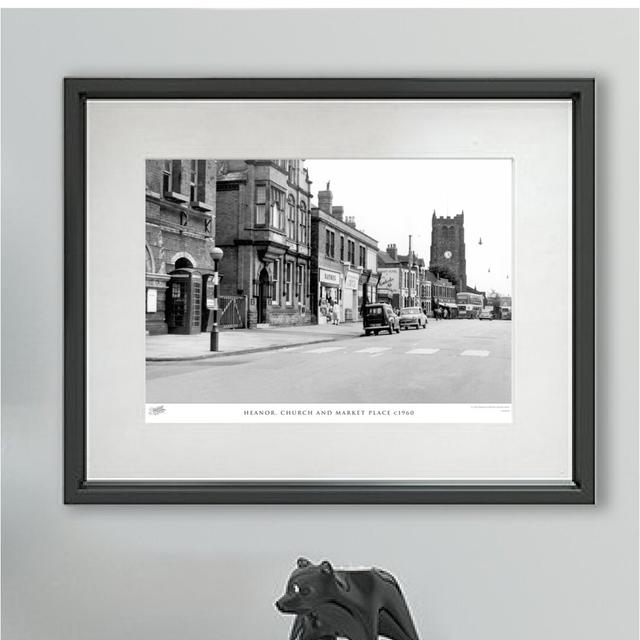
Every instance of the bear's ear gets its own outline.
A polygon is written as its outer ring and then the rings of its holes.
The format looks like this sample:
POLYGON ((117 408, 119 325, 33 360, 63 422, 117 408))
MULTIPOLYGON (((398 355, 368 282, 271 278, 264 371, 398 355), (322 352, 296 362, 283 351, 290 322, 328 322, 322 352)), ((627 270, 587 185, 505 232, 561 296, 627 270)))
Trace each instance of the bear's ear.
POLYGON ((307 567, 311 565, 311 563, 308 559, 301 557, 297 559, 297 566, 298 568, 302 568, 307 567))
POLYGON ((330 575, 334 575, 334 571, 332 566, 329 561, 324 560, 320 565, 322 571, 330 575))

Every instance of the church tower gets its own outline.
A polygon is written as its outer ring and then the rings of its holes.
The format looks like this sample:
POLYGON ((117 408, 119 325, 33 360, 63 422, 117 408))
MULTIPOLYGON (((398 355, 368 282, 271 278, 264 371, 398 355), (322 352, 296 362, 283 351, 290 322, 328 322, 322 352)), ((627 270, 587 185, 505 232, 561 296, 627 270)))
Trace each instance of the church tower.
POLYGON ((456 286, 457 291, 465 291, 467 283, 466 278, 466 265, 464 231, 464 212, 455 216, 437 217, 434 210, 432 217, 431 245, 430 258, 430 269, 437 266, 448 268, 458 279, 456 286))

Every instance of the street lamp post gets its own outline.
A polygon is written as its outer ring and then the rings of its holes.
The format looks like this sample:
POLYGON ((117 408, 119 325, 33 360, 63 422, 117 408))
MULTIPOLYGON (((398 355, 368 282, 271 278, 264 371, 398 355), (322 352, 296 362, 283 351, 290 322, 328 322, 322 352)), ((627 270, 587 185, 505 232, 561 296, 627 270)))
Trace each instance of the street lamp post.
POLYGON ((212 310, 213 320, 211 327, 210 340, 210 351, 214 352, 219 350, 219 335, 218 316, 219 310, 218 291, 219 285, 218 262, 223 258, 223 251, 219 247, 214 246, 208 251, 214 265, 214 272, 213 276, 214 280, 214 305, 212 310))

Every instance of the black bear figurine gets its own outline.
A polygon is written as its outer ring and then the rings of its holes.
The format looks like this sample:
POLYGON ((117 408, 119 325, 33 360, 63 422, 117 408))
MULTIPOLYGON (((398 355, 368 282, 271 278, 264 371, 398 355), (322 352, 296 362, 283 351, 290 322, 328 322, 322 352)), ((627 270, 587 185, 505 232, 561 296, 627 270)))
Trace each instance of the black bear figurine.
POLYGON ((297 562, 297 567, 290 576, 285 594, 276 602, 277 609, 283 613, 297 614, 290 635, 290 640, 335 640, 339 637, 355 640, 377 640, 380 634, 392 640, 419 640, 409 610, 396 580, 391 574, 379 569, 334 570, 330 563, 326 561, 314 566, 308 559, 300 558, 297 562))

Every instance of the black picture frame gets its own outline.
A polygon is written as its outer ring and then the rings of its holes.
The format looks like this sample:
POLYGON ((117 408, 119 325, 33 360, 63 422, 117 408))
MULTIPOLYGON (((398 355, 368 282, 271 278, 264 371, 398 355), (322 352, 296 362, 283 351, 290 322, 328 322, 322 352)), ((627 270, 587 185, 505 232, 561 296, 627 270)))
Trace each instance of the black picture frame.
POLYGON ((593 78, 503 79, 163 79, 66 78, 64 86, 65 113, 64 160, 65 215, 64 440, 64 503, 193 503, 244 504, 267 503, 312 504, 355 504, 574 503, 591 504, 595 503, 594 388, 594 180, 595 82, 593 78), (573 107, 573 164, 572 267, 573 275, 572 412, 573 482, 565 485, 493 485, 378 482, 102 482, 86 481, 86 373, 86 304, 86 102, 90 99, 306 99, 453 99, 468 100, 491 99, 571 99, 573 107))

